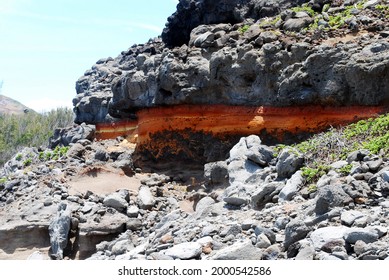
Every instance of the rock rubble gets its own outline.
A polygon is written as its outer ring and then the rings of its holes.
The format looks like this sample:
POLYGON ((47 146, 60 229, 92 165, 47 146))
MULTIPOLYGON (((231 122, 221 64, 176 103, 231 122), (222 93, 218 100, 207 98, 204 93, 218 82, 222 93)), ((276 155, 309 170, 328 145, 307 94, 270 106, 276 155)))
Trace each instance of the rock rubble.
MULTIPOLYGON (((335 167, 322 176, 315 189, 307 196, 301 171, 285 172, 299 161, 299 157, 284 157, 291 150, 285 149, 276 155, 273 147, 262 144, 258 136, 251 135, 240 140, 230 152, 230 157, 223 162, 209 163, 204 167, 206 175, 199 184, 195 182, 178 182, 165 175, 135 173, 130 176, 140 176, 137 188, 119 188, 101 195, 92 185, 81 192, 74 193, 71 186, 72 176, 87 172, 91 185, 98 174, 116 171, 111 152, 107 161, 99 161, 94 155, 100 151, 116 149, 115 159, 121 143, 116 140, 107 140, 97 143, 87 142, 80 157, 69 152, 58 160, 40 161, 37 154, 31 165, 14 169, 12 173, 8 173, 7 182, 1 184, 1 218, 4 222, 0 229, 1 243, 1 258, 10 258, 23 252, 35 255, 39 253, 47 258, 98 259, 283 259, 388 259, 388 207, 387 198, 389 161, 376 155, 367 154, 362 150, 349 155, 348 161, 356 167, 355 171, 346 176, 335 167), (27 240, 19 235, 27 231, 31 237, 27 240), (370 165, 372 169, 357 168, 370 165), (363 159, 354 154, 364 154, 363 159), (68 214, 62 214, 65 208, 68 214)), ((31 156, 33 151, 26 149, 22 156, 31 156)), ((121 149, 122 153, 128 153, 127 149, 121 149)), ((8 162, 7 166, 17 166, 8 162)))

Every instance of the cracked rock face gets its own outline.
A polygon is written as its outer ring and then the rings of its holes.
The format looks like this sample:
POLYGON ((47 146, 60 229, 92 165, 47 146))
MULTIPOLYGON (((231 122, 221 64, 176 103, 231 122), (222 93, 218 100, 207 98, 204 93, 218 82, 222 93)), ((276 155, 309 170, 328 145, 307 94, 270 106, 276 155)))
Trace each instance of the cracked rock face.
MULTIPOLYGON (((280 14, 280 25, 272 26, 262 17, 274 15, 269 6, 280 12, 287 7, 296 6, 306 1, 226 1, 199 1, 187 0, 179 3, 177 12, 170 18, 162 36, 143 44, 133 46, 115 58, 101 59, 76 82, 77 95, 73 100, 77 123, 104 123, 137 118, 137 111, 147 108, 185 104, 200 105, 218 104, 248 106, 272 106, 279 107, 312 105, 331 106, 350 106, 355 105, 372 106, 388 103, 389 42, 384 30, 388 28, 384 22, 363 20, 368 16, 373 19, 376 15, 367 7, 356 16, 360 31, 352 32, 347 25, 338 30, 301 32, 306 26, 288 32, 288 21, 308 18, 312 21, 312 16, 305 12, 296 13, 287 10, 280 14), (195 20, 197 11, 202 18, 195 20), (174 35, 184 42, 178 42, 174 35)), ((325 14, 320 8, 326 1, 314 1, 310 5, 319 11, 318 16, 326 18, 337 15, 335 11, 325 14)))
POLYGON ((170 17, 161 38, 150 39, 147 43, 133 46, 115 58, 101 59, 76 82, 77 95, 73 100, 77 123, 96 124, 96 138, 103 139, 125 136, 128 140, 138 144, 136 165, 142 167, 143 161, 176 160, 207 162, 223 159, 234 142, 242 136, 258 133, 265 142, 268 135, 273 140, 286 133, 288 137, 350 122, 358 118, 370 117, 387 110, 389 95, 389 40, 386 32, 389 28, 379 11, 372 6, 360 8, 342 26, 330 28, 330 19, 351 8, 350 2, 310 1, 308 5, 315 13, 290 9, 309 1, 263 1, 236 0, 232 1, 182 0, 178 5, 176 13, 170 17), (258 107, 273 111, 271 117, 256 111, 258 107), (209 108, 217 109, 226 106, 215 114, 209 108), (320 21, 323 27, 310 27, 320 21), (330 4, 330 9, 324 11, 324 4, 330 4))

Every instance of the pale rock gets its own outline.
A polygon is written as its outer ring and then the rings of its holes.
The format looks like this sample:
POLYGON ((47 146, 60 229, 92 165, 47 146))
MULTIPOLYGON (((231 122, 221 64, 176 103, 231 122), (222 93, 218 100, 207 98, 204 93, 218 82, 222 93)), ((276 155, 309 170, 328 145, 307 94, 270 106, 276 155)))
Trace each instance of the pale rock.
POLYGON ((173 258, 176 259, 186 260, 198 258, 201 255, 202 251, 202 245, 196 242, 185 242, 176 245, 171 248, 167 249, 164 253, 164 254, 173 258))
POLYGON ((137 199, 138 205, 140 209, 149 210, 154 206, 155 202, 155 200, 151 192, 149 187, 145 186, 141 186, 139 190, 137 199))

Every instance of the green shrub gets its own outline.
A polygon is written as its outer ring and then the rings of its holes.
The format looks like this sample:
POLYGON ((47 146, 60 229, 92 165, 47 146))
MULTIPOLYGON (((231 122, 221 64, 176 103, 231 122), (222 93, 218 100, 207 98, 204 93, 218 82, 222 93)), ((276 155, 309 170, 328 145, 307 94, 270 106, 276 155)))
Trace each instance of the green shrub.
POLYGON ((250 25, 247 25, 247 24, 243 26, 238 29, 238 31, 242 34, 243 34, 248 31, 248 30, 250 27, 250 25))
POLYGON ((310 7, 306 5, 303 5, 299 7, 295 7, 291 8, 292 11, 297 13, 298 12, 305 12, 311 16, 312 17, 314 17, 316 14, 316 12, 310 7))
POLYGON ((1 178, 0 179, 0 185, 4 185, 7 181, 7 178, 5 177, 1 178))
POLYGON ((352 164, 348 164, 344 166, 337 170, 341 173, 341 174, 345 176, 349 175, 353 166, 352 164))
POLYGON ((43 114, 39 114, 32 112, 22 115, 0 115, 0 167, 13 156, 18 151, 24 147, 32 147, 47 146, 49 138, 52 136, 55 128, 65 127, 71 125, 73 122, 74 116, 72 110, 67 108, 59 108, 43 114))
POLYGON ((315 168, 309 167, 303 167, 301 168, 302 174, 305 180, 305 182, 307 185, 311 185, 317 182, 319 178, 326 174, 330 170, 330 166, 320 165, 315 168))
POLYGON ((31 165, 32 161, 32 159, 31 158, 27 158, 27 159, 23 161, 23 166, 26 167, 31 165))
MULTIPOLYGON (((335 161, 346 158, 349 153, 361 149, 367 149, 373 154, 377 154, 381 153, 384 156, 389 156, 389 114, 385 114, 377 117, 359 121, 341 128, 330 128, 328 131, 316 134, 307 140, 294 145, 294 147, 304 154, 305 162, 305 166, 302 170, 304 176, 308 182, 314 181, 320 174, 324 167, 335 161)), ((344 176, 350 173, 352 165, 347 165, 339 170, 344 176)))

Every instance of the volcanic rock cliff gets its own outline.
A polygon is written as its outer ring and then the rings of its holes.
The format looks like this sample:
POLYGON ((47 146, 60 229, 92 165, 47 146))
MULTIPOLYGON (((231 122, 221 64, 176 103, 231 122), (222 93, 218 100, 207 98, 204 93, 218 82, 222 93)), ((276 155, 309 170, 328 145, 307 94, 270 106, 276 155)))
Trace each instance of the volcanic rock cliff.
POLYGON ((145 160, 160 161, 175 159, 194 159, 200 163, 224 159, 232 146, 240 137, 251 133, 261 135, 264 140, 291 140, 290 136, 320 130, 326 127, 339 125, 385 111, 389 95, 389 46, 386 1, 327 1, 323 0, 305 1, 197 1, 181 0, 175 13, 169 18, 161 38, 153 39, 144 44, 133 46, 115 58, 101 59, 76 82, 77 97, 73 100, 77 123, 85 122, 98 125, 97 132, 102 138, 122 135, 138 141, 139 164, 145 160))

